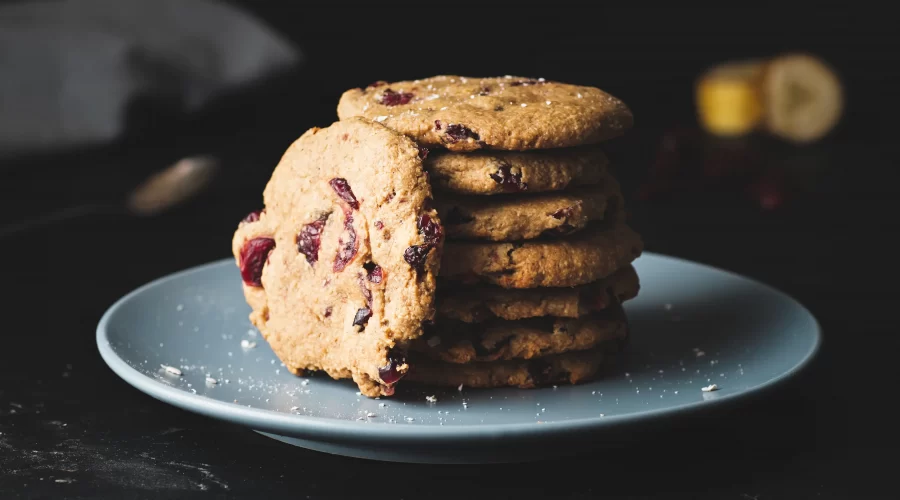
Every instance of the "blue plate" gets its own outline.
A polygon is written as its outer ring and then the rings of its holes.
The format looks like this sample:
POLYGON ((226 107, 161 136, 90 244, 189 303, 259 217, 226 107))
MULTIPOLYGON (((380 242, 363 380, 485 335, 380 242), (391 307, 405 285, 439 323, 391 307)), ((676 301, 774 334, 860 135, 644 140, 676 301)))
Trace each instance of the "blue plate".
POLYGON ((290 375, 250 323, 237 269, 230 258, 191 269, 151 282, 120 299, 103 316, 97 329, 97 343, 104 361, 125 381, 155 398, 190 411, 242 425, 291 444, 335 454, 389 461, 444 463, 477 463, 530 460, 591 448, 624 426, 642 425, 745 397, 789 378, 810 362, 820 344, 820 329, 814 317, 794 299, 770 287, 729 272, 675 258, 646 253, 634 263, 642 282, 640 296, 625 305, 631 324, 632 341, 605 378, 584 385, 525 390, 428 389, 401 384, 396 397, 374 400, 360 396, 353 382, 332 380, 324 375, 300 378, 290 375), (714 383, 718 390, 703 391, 714 383))

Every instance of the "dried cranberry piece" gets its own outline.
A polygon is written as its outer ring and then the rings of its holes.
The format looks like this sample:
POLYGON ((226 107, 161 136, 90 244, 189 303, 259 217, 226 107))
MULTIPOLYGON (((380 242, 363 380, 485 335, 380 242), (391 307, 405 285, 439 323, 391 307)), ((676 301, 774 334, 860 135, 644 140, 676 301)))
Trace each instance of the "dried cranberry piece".
POLYGON ((427 244, 432 245, 439 243, 443 235, 442 227, 437 223, 427 214, 421 214, 417 222, 417 227, 420 234, 424 235, 424 239, 427 244))
POLYGON ((354 209, 359 209, 359 204, 346 180, 342 178, 335 178, 330 180, 330 184, 333 189, 339 196, 343 200, 350 205, 354 209))
POLYGON ((565 218, 571 217, 573 213, 573 207, 567 207, 558 210, 549 215, 553 217, 558 220, 561 220, 565 218))
POLYGON ((325 316, 327 318, 331 316, 333 309, 333 307, 331 306, 327 306, 324 313, 324 318, 325 316))
POLYGON ((251 212, 242 219, 242 222, 249 223, 258 221, 262 212, 262 210, 259 210, 251 212))
POLYGON ((429 153, 430 152, 428 148, 420 145, 419 147, 418 145, 418 157, 422 160, 426 159, 429 153))
POLYGON ((298 251, 306 256, 306 260, 312 265, 316 263, 318 259, 318 254, 321 243, 322 232, 325 225, 330 214, 326 214, 317 220, 304 226, 296 237, 297 243, 298 251))
POLYGON ((438 130, 442 130, 442 124, 440 120, 435 120, 435 129, 438 130))
POLYGON ((497 172, 490 174, 491 179, 500 184, 504 191, 511 192, 519 192, 527 190, 527 184, 521 181, 521 173, 512 173, 510 165, 504 163, 498 168, 497 172))
POLYGON ((373 283, 377 284, 382 282, 383 276, 383 272, 382 268, 378 265, 372 262, 368 262, 362 266, 366 269, 367 273, 367 280, 373 283))
POLYGON ((423 272, 428 253, 432 249, 432 245, 413 245, 406 249, 404 253, 404 260, 419 273, 423 272))
POLYGON ((381 230, 384 226, 382 221, 378 220, 379 221, 375 221, 374 225, 377 229, 381 230))
POLYGON ((379 368, 379 376, 384 384, 388 385, 392 385, 399 381, 406 373, 400 373, 399 368, 406 364, 406 357, 402 354, 393 352, 389 354, 388 360, 388 364, 379 368))
POLYGON ((474 217, 464 213, 457 207, 452 207, 444 221, 449 225, 455 225, 464 224, 473 221, 474 217))
POLYGON ((357 326, 365 327, 368 321, 372 315, 372 311, 367 307, 362 307, 364 308, 359 308, 354 318, 352 325, 357 326))
POLYGON ((261 287, 261 277, 263 269, 270 253, 275 247, 275 240, 271 238, 260 237, 249 240, 245 243, 240 252, 240 270, 243 281, 250 286, 261 287))
POLYGON ((454 143, 467 139, 472 139, 476 141, 480 140, 480 135, 464 125, 458 124, 448 124, 446 127, 446 131, 444 137, 445 142, 454 143))
POLYGON ((388 106, 404 105, 409 103, 414 96, 412 93, 396 92, 389 88, 384 90, 377 102, 383 105, 388 106))
POLYGON ((347 235, 347 239, 342 235, 339 240, 339 249, 334 261, 333 268, 334 272, 341 272, 346 266, 354 257, 358 250, 358 244, 357 235, 353 224, 353 217, 351 211, 345 211, 345 228, 347 235))

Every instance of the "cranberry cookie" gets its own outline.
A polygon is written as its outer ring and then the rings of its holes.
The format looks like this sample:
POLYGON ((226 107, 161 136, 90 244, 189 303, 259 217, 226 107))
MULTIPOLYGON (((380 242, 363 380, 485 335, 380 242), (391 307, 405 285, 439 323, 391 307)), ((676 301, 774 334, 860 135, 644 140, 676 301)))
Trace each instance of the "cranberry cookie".
POLYGON ((492 197, 439 194, 435 196, 435 206, 444 221, 447 237, 451 239, 473 239, 495 241, 513 241, 533 239, 543 235, 560 236, 571 234, 583 229, 589 222, 605 220, 620 220, 624 218, 623 206, 619 184, 609 176, 599 186, 587 186, 569 191, 526 195, 492 197))
POLYGON ((445 245, 445 254, 452 257, 443 260, 439 275, 443 278, 464 283, 488 283, 507 288, 564 287, 583 285, 608 276, 627 265, 640 256, 643 250, 643 242, 640 236, 624 223, 618 223, 609 228, 603 225, 588 228, 566 239, 554 240, 532 240, 516 243, 496 243, 448 241, 445 245))
POLYGON ((422 335, 422 323, 433 318, 435 288, 441 253, 443 232, 436 212, 431 206, 431 191, 417 145, 409 139, 377 123, 355 118, 307 131, 287 149, 264 190, 265 209, 244 219, 234 234, 232 248, 243 279, 245 296, 253 311, 249 317, 290 371, 323 370, 334 378, 352 378, 367 397, 393 394, 393 385, 409 368, 402 359, 391 355, 393 347, 422 335))
POLYGON ((586 382, 600 375, 602 369, 609 361, 612 354, 619 350, 619 342, 612 341, 592 350, 572 352, 527 360, 514 360, 460 364, 438 361, 418 360, 407 376, 407 380, 433 386, 483 388, 506 387, 516 387, 525 389, 552 384, 568 383, 575 384, 586 382))
POLYGON ((629 265, 617 271, 607 278, 577 287, 538 288, 526 289, 506 289, 494 286, 478 286, 474 287, 440 282, 437 303, 437 316, 441 322, 445 318, 470 323, 477 323, 494 319, 515 320, 547 316, 563 318, 575 318, 594 312, 601 311, 612 305, 629 300, 637 296, 640 288, 639 278, 634 268, 629 265))
POLYGON ((503 320, 491 320, 480 323, 465 323, 448 319, 440 319, 436 325, 427 329, 424 336, 411 342, 409 349, 451 363, 461 363, 517 359, 529 359, 572 351, 579 351, 594 348, 602 342, 624 338, 627 334, 626 318, 620 304, 615 304, 602 311, 575 318, 542 317, 511 321, 503 320))
POLYGON ((596 143, 619 136, 633 125, 632 113, 622 101, 596 88, 521 77, 475 78, 456 76, 437 76, 419 80, 389 83, 378 82, 367 87, 348 90, 342 95, 337 110, 340 119, 361 116, 380 122, 426 146, 441 146, 452 151, 463 152, 481 149, 526 150, 571 147, 596 143))
POLYGON ((609 161, 606 155, 596 146, 569 149, 522 152, 506 151, 484 151, 462 154, 436 150, 425 158, 425 168, 430 174, 434 188, 463 194, 486 195, 509 193, 532 193, 562 190, 570 186, 591 185, 600 182, 607 171, 609 161))

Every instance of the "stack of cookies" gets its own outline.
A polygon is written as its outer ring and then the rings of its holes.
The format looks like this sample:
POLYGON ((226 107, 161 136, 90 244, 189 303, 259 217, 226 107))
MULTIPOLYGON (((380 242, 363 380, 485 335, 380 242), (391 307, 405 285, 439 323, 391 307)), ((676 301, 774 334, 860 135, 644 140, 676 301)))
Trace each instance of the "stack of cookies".
POLYGON ((308 131, 285 152, 264 192, 265 208, 244 218, 234 236, 233 247, 254 324, 291 372, 324 371, 334 378, 353 378, 364 396, 391 396, 399 379, 439 386, 522 387, 587 380, 597 375, 609 354, 620 348, 629 333, 621 302, 636 296, 640 283, 630 263, 642 253, 642 239, 625 224, 621 192, 597 143, 622 135, 632 124, 632 114, 621 101, 595 88, 518 77, 474 78, 444 76, 407 82, 379 83, 345 92, 338 106, 339 123, 308 131))
POLYGON ((596 144, 621 134, 632 125, 632 114, 621 101, 595 88, 516 77, 476 79, 451 75, 414 81, 376 84, 344 93, 337 110, 341 119, 360 115, 403 133, 430 151, 424 162, 434 190, 434 201, 446 239, 439 274, 435 319, 420 338, 409 343, 409 379, 435 385, 486 387, 505 386, 532 387, 546 383, 579 382, 596 374, 606 355, 620 348, 629 333, 621 302, 637 295, 639 283, 631 262, 642 253, 642 239, 625 224, 623 200, 618 183, 609 173, 608 159, 596 144))

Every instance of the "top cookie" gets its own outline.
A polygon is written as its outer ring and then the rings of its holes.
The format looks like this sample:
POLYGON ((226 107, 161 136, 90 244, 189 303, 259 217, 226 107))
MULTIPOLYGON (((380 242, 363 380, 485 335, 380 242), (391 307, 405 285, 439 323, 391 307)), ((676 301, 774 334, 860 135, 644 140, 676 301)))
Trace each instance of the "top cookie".
POLYGON ((325 129, 312 128, 291 145, 278 164, 264 191, 265 210, 242 221, 233 238, 233 252, 241 270, 246 298, 253 309, 251 319, 290 371, 323 370, 335 378, 352 377, 367 396, 391 395, 393 385, 408 368, 403 360, 391 358, 391 350, 396 344, 421 336, 423 322, 433 318, 435 281, 439 266, 443 233, 436 213, 431 206, 431 192, 416 143, 377 123, 357 118, 336 123, 325 129))
POLYGON ((475 78, 456 76, 437 76, 419 80, 390 83, 377 82, 365 88, 348 90, 342 96, 337 109, 340 120, 359 115, 380 122, 426 146, 441 146, 453 151, 462 152, 482 149, 525 150, 570 147, 595 143, 619 136, 632 126, 633 118, 630 110, 622 101, 596 88, 521 77, 475 78))

